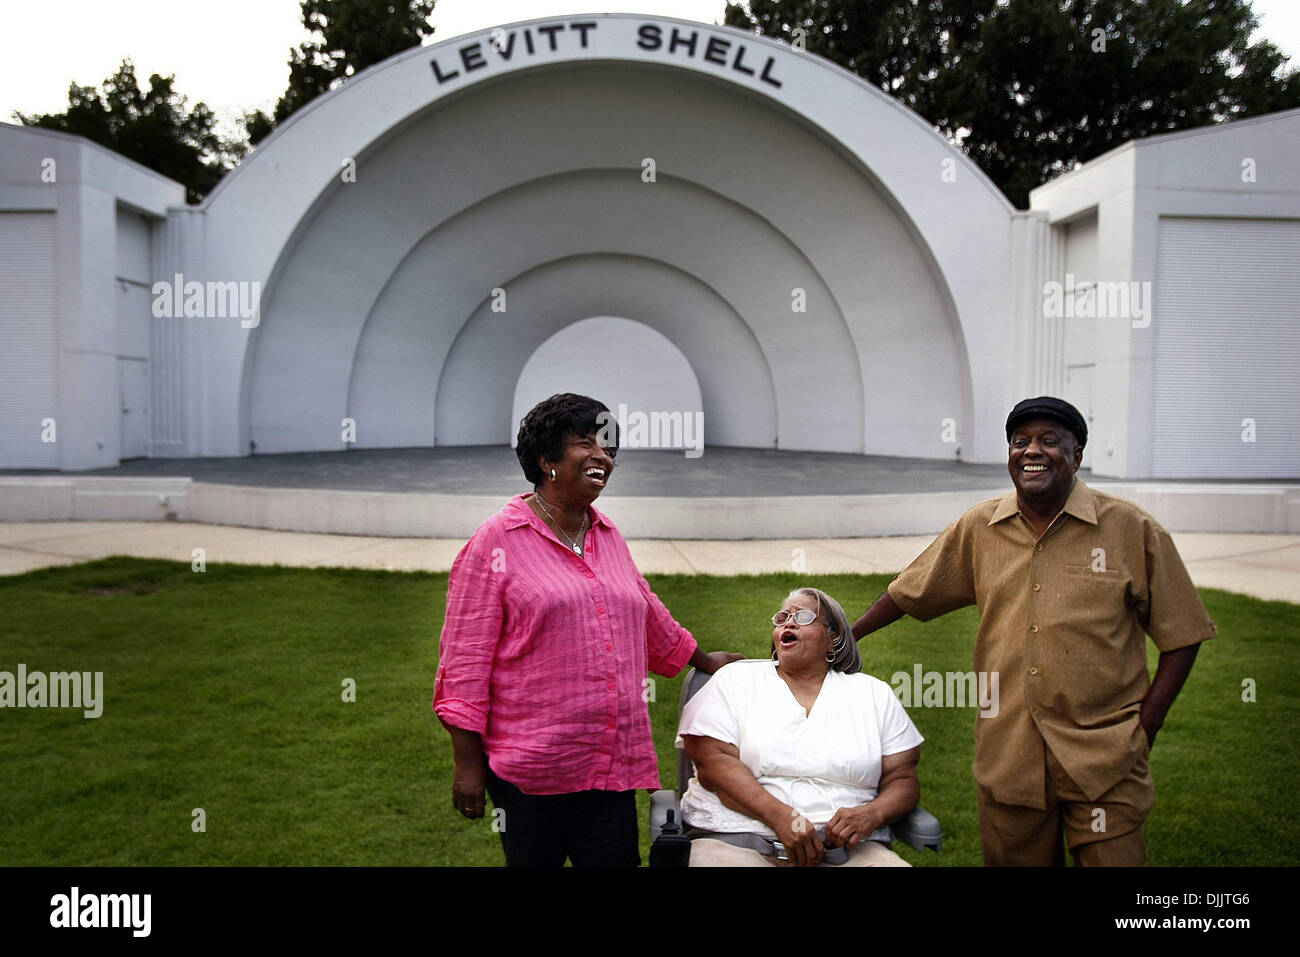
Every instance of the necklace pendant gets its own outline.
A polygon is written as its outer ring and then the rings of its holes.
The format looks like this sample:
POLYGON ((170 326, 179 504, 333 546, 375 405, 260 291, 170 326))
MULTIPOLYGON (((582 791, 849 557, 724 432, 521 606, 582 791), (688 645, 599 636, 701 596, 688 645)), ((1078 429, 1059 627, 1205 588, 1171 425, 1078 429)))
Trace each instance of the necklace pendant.
POLYGON ((571 547, 575 554, 581 556, 582 554, 582 549, 580 545, 574 544, 571 547))

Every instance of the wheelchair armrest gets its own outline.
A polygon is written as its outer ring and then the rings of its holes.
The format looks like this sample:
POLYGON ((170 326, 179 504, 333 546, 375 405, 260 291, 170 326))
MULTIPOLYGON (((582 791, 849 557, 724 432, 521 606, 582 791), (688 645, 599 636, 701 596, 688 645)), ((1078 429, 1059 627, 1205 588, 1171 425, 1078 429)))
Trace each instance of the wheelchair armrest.
POLYGON ((919 806, 890 825, 895 838, 903 841, 919 851, 928 847, 937 852, 941 849, 942 839, 942 829, 937 817, 919 806))

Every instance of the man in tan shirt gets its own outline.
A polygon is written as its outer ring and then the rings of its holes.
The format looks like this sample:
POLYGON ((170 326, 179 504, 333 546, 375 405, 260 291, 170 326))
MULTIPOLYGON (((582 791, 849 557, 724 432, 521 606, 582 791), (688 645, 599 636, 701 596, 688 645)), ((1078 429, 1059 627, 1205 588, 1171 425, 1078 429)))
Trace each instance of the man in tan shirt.
POLYGON ((1076 478, 1087 436, 1086 423, 1074 407, 1057 398, 1043 397, 1021 401, 1008 417, 1009 471, 1016 491, 973 507, 947 528, 889 587, 853 627, 858 639, 908 614, 923 621, 974 603, 982 612, 974 653, 975 671, 998 675, 1000 698, 995 715, 976 718, 974 774, 977 781, 984 862, 988 865, 1064 865, 1063 835, 1078 865, 1142 865, 1146 860, 1143 825, 1155 799, 1147 755, 1192 666, 1200 643, 1217 633, 1167 532, 1137 505, 1093 491, 1076 478), (1153 680, 1146 669, 1146 634, 1161 652, 1153 680))

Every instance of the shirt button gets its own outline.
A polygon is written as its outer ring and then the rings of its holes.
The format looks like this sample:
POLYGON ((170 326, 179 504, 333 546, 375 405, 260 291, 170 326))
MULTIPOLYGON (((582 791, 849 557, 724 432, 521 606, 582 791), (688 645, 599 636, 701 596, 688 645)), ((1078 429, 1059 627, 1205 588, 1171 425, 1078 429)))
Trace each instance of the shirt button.
POLYGON ((1036 667, 1032 667, 1028 670, 1031 675, 1035 675, 1038 673, 1038 669, 1036 667))
POLYGON ((1041 587, 1039 583, 1034 583, 1033 585, 1033 589, 1035 592, 1039 591, 1041 587))
POLYGON ((594 572, 588 571, 587 570, 586 575, 589 579, 592 579, 596 576, 594 576, 594 572))
POLYGON ((1039 628, 1036 624, 1030 627, 1031 632, 1036 634, 1039 632, 1039 628))
POLYGON ((612 645, 608 644, 604 647, 607 652, 611 652, 612 650, 612 645))
POLYGON ((605 614, 606 610, 604 606, 599 606, 597 610, 599 614, 605 614))
POLYGON ((608 684, 608 688, 611 692, 616 690, 616 684, 612 682, 608 684))
POLYGON ((614 721, 610 721, 606 724, 609 729, 613 729, 616 727, 616 723, 614 721))

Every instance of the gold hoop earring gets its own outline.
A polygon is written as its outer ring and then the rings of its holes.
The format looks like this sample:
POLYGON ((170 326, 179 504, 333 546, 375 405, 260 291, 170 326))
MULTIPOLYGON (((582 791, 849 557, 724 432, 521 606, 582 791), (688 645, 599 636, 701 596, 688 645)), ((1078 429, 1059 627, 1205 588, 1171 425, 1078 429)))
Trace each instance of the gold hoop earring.
POLYGON ((825 657, 826 663, 833 663, 843 650, 844 646, 844 641, 843 636, 838 636, 833 645, 828 646, 828 650, 825 657))

